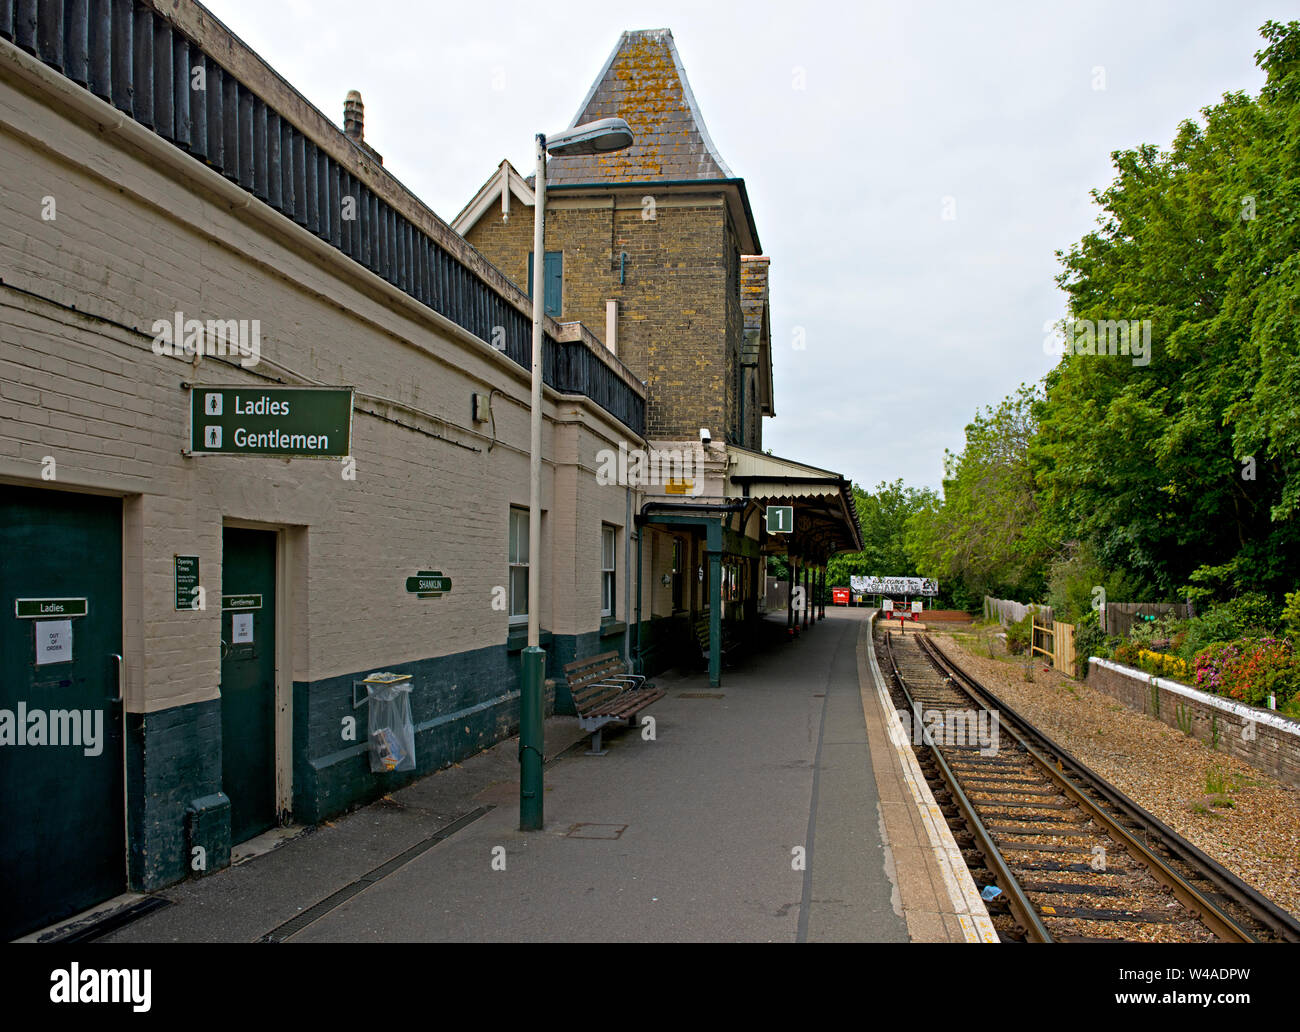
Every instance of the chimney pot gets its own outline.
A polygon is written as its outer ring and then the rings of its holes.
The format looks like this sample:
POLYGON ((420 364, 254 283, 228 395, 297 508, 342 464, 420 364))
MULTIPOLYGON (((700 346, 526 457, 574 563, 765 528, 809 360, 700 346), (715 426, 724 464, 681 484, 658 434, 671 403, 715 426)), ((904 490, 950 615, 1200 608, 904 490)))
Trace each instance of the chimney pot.
POLYGON ((358 90, 350 90, 346 96, 344 106, 344 131, 347 136, 360 144, 364 137, 364 108, 361 96, 358 90))

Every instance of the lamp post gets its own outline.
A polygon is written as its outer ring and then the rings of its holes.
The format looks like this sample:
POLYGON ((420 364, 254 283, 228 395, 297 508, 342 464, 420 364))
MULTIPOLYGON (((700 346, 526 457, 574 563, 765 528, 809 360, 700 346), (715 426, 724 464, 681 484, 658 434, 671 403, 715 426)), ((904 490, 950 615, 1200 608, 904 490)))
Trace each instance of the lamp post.
POLYGON ((635 139, 625 119, 607 118, 577 126, 549 138, 539 133, 536 139, 535 214, 532 289, 532 342, 529 503, 528 638, 522 661, 520 736, 520 830, 540 830, 543 826, 543 691, 545 652, 540 646, 541 500, 541 478, 544 288, 545 249, 544 243, 547 153, 562 156, 584 155, 617 151, 631 146, 635 139))

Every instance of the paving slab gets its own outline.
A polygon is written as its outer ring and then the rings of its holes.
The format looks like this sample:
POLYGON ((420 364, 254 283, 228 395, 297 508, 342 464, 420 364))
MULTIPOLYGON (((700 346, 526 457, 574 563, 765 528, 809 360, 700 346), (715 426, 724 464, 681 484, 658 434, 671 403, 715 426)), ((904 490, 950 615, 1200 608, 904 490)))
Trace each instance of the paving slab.
POLYGON ((935 891, 934 879, 914 874, 926 857, 904 851, 908 866, 901 872, 888 839, 887 806, 892 803, 910 823, 900 785, 880 780, 877 738, 861 677, 863 610, 829 611, 826 619, 787 642, 783 623, 772 619, 764 646, 724 671, 722 688, 710 688, 704 674, 668 674, 654 679, 668 694, 645 712, 655 724, 606 734, 606 756, 585 756, 586 738, 571 717, 548 720, 544 830, 519 832, 517 739, 512 739, 230 869, 164 891, 174 905, 112 933, 105 941, 687 941, 901 941, 941 937, 943 907, 921 908, 910 922, 904 895, 935 891))

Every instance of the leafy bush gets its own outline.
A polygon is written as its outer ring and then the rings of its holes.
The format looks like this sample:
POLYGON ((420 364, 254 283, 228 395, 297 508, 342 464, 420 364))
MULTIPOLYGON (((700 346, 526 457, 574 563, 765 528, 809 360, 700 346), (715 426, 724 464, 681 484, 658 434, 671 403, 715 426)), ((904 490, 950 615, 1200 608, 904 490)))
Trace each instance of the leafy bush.
POLYGON ((1129 631, 1128 638, 1131 643, 1146 646, 1150 645, 1156 634, 1156 625, 1154 621, 1138 619, 1134 621, 1129 631))
POLYGON ((1142 649, 1140 644, 1134 642, 1130 639, 1125 638, 1120 640, 1112 650, 1112 657, 1116 662, 1126 665, 1137 667, 1140 663, 1140 653, 1142 649))
POLYGON ((1275 604, 1265 596, 1252 592, 1216 606, 1186 622, 1184 639, 1177 650, 1184 660, 1194 663, 1196 656, 1208 646, 1217 643, 1230 642, 1243 637, 1268 637, 1276 629, 1280 615, 1275 604))
POLYGON ((1243 635, 1255 632, 1274 633, 1279 627, 1280 611, 1276 603, 1261 593, 1254 592, 1241 594, 1224 605, 1234 619, 1243 635))
POLYGON ((1238 636, 1236 626, 1227 610, 1222 607, 1217 607, 1204 614, 1188 619, 1184 632, 1183 643, 1179 651, 1181 656, 1194 664, 1196 655, 1208 646, 1233 640, 1238 636))
POLYGON ((1107 658, 1110 653, 1107 644, 1107 637, 1099 622, 1098 615, 1095 611, 1090 610, 1075 623, 1075 636, 1074 643, 1075 653, 1081 663, 1085 664, 1090 656, 1107 658))
POLYGON ((1300 590, 1285 594, 1285 606, 1281 615, 1281 622, 1287 634, 1294 639, 1300 639, 1300 590))
POLYGON ((1099 560, 1093 545, 1086 540, 1066 543, 1061 552, 1048 566, 1046 603, 1052 607, 1056 619, 1077 624, 1089 613, 1094 611, 1099 598, 1097 589, 1102 588, 1105 597, 1116 599, 1147 597, 1153 589, 1140 578, 1131 576, 1122 571, 1108 570, 1099 560))
POLYGON ((1021 655, 1029 648, 1032 632, 1032 612, 1019 621, 1007 624, 1006 633, 1006 642, 1008 651, 1013 655, 1021 655))

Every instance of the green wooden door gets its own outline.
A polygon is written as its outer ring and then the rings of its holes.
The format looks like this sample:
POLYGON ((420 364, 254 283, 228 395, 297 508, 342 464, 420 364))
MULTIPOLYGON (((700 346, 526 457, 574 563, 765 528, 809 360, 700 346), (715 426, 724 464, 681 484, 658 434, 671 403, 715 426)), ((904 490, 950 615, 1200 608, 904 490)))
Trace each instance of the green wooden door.
POLYGON ((122 706, 118 700, 118 660, 122 647, 122 540, 120 499, 0 485, 0 723, 0 941, 15 938, 115 896, 126 889, 122 706), (39 615, 20 619, 18 611, 39 615))
POLYGON ((242 842, 273 827, 276 822, 275 758, 275 605, 277 536, 274 532, 229 528, 223 530, 221 660, 223 790, 231 801, 232 843, 242 842))

